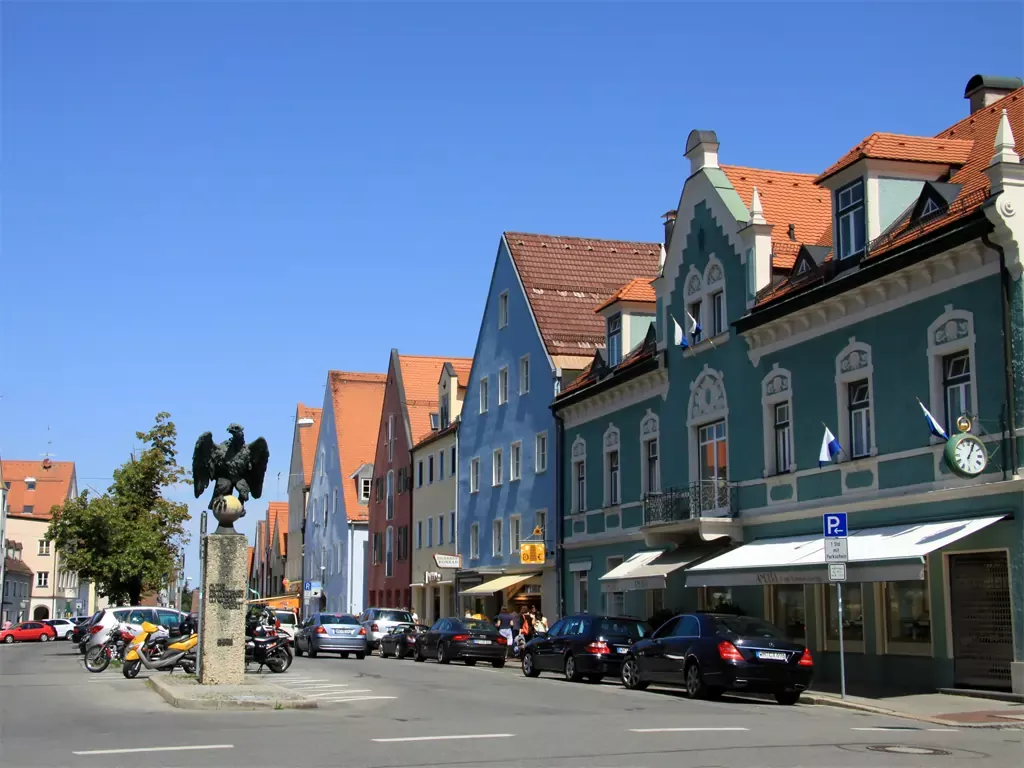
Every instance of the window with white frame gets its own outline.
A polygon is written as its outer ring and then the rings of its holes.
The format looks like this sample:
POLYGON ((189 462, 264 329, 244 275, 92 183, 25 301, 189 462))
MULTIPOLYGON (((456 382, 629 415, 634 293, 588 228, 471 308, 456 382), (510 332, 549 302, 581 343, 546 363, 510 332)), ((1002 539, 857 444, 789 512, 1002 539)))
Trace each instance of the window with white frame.
POLYGON ((434 455, 430 454, 427 459, 427 480, 428 484, 433 483, 434 477, 434 455))
POLYGON ((47 588, 49 585, 49 571, 37 571, 36 575, 36 579, 35 586, 39 588, 47 588))
POLYGON ((437 431, 440 427, 440 414, 436 412, 431 412, 429 415, 430 423, 430 427, 432 431, 437 431))
POLYGON ((492 486, 496 487, 503 484, 503 453, 502 449, 494 449, 492 456, 492 486))
POLYGON ((943 374, 944 413, 947 432, 955 425, 959 417, 972 412, 971 393, 971 378, 970 355, 966 352, 958 352, 942 358, 943 374))
POLYGON ((498 556, 502 555, 503 523, 502 519, 495 519, 492 523, 492 556, 498 556))
POLYGON ((725 299, 723 291, 719 290, 711 293, 709 303, 711 332, 714 337, 726 331, 725 299))
MULTIPOLYGON (((604 612, 608 615, 614 617, 624 616, 625 610, 625 593, 620 591, 615 592, 603 592, 604 612)), ((624 562, 624 558, 620 556, 611 556, 606 558, 606 573, 619 566, 624 562)))
POLYGON ((841 260, 865 251, 866 227, 864 201, 864 185, 863 180, 859 179, 836 192, 836 215, 838 238, 838 255, 841 260))
POLYGON ((423 521, 417 521, 416 526, 416 549, 422 549, 423 545, 423 521))
POLYGON ((944 421, 942 425, 948 433, 955 433, 957 417, 977 411, 977 367, 975 363, 975 336, 972 312, 954 309, 951 304, 945 306, 945 311, 928 327, 929 389, 930 398, 929 409, 936 420, 944 421))
POLYGON ((641 470, 641 493, 660 493, 660 434, 659 417, 649 410, 641 422, 640 432, 642 465, 641 470))
MULTIPOLYGON (((690 334, 692 343, 696 344, 704 340, 703 326, 704 322, 701 317, 703 305, 703 301, 699 300, 690 304, 688 308, 689 313, 698 325, 698 329, 694 333, 690 334)), ((685 331, 689 332, 689 323, 687 323, 685 331)))
POLYGON ((699 426, 698 435, 698 442, 700 455, 699 468, 699 479, 702 484, 720 485, 728 481, 728 448, 725 420, 699 426))
POLYGON ((469 480, 470 488, 470 493, 476 493, 479 491, 480 479, 480 461, 478 457, 476 457, 471 460, 470 467, 470 476, 469 480))
POLYGON ((445 516, 442 514, 437 516, 437 531, 438 529, 437 542, 437 546, 443 546, 445 542, 445 516))
POLYGON ((394 476, 394 470, 389 470, 386 477, 386 519, 393 519, 394 515, 394 495, 395 491, 394 476))
POLYGON ((389 577, 393 576, 394 568, 394 530, 392 526, 387 526, 385 534, 385 576, 389 577))
POLYGON ((372 478, 364 477, 360 479, 360 500, 363 502, 368 502, 370 498, 372 483, 372 478))
POLYGON ((522 395, 530 392, 530 360, 529 355, 524 355, 519 362, 519 370, 518 393, 522 395))
POLYGON ((792 453, 792 427, 789 401, 774 404, 774 441, 776 468, 776 474, 788 473, 793 462, 792 453))
POLYGON ((589 570, 578 570, 573 572, 574 595, 575 601, 575 613, 587 613, 589 609, 589 570))
POLYGON ((620 312, 607 319, 607 338, 606 347, 607 361, 608 365, 613 367, 617 365, 621 362, 623 349, 622 340, 622 316, 620 312))
POLYGON ((764 476, 770 476, 789 473, 796 469, 793 451, 793 425, 791 391, 791 373, 776 363, 762 381, 762 398, 764 453, 764 476))
POLYGON ((545 472, 547 468, 548 457, 547 440, 547 432, 537 433, 535 440, 535 472, 540 473, 545 472))
POLYGON ((437 476, 438 481, 443 480, 444 478, 445 456, 444 450, 440 450, 437 455, 437 465, 438 469, 437 476))
POLYGON ((424 482, 424 465, 422 460, 417 461, 417 481, 416 479, 417 488, 422 487, 424 482))
POLYGON ((37 554, 40 556, 50 556, 51 552, 51 541, 44 539, 38 540, 38 545, 37 554))
POLYGON ((522 447, 521 442, 517 441, 512 443, 510 449, 510 454, 509 477, 510 481, 517 481, 521 480, 521 467, 522 447))
POLYGON ((427 518, 425 522, 426 522, 426 544, 427 548, 432 548, 434 540, 433 532, 434 534, 433 522, 433 518, 427 518))
POLYGON ((521 518, 518 514, 509 517, 509 539, 510 545, 509 550, 509 554, 514 556, 519 553, 521 540, 521 518))
POLYGON ((479 412, 482 414, 488 412, 489 392, 489 382, 487 377, 480 378, 479 387, 479 412))
POLYGON ((547 510, 544 509, 535 511, 535 528, 540 528, 542 539, 547 540, 547 510))
POLYGON ((387 425, 387 436, 388 458, 389 463, 393 460, 393 453, 395 437, 394 430, 394 415, 389 413, 387 425))
POLYGON ((836 378, 839 434, 837 438, 846 458, 853 459, 877 455, 875 432, 872 353, 869 346, 851 337, 848 344, 836 357, 836 378))
POLYGON ((586 444, 582 438, 578 437, 574 441, 572 447, 572 476, 573 480, 572 491, 572 511, 576 513, 586 512, 586 444))
POLYGON ((498 402, 499 406, 507 404, 509 393, 508 385, 509 374, 508 367, 506 366, 499 369, 498 380, 498 402))
POLYGON ((508 324, 509 310, 509 295, 507 290, 499 293, 498 312, 498 325, 499 329, 505 328, 508 324))
POLYGON ((480 559, 479 523, 473 523, 470 528, 470 559, 480 559))
POLYGON ((620 468, 619 433, 618 429, 610 428, 605 435, 605 451, 604 473, 605 487, 604 506, 613 506, 620 503, 620 468))
POLYGON ((449 512, 449 544, 455 544, 456 538, 456 516, 454 511, 449 512))

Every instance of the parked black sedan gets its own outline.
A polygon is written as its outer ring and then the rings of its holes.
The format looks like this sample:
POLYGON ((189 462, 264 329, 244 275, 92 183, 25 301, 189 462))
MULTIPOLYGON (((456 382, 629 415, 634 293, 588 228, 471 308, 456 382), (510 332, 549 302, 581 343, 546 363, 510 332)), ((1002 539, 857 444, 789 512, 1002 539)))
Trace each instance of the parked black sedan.
POLYGON ((417 636, 430 628, 424 625, 412 624, 400 624, 391 628, 388 633, 382 636, 378 644, 378 652, 381 658, 387 658, 393 656, 399 659, 403 659, 414 654, 417 636))
POLYGON ((547 635, 533 639, 526 646, 522 655, 522 670, 527 677, 538 677, 542 671, 562 673, 568 681, 577 682, 585 678, 593 682, 600 682, 606 674, 619 676, 622 661, 634 643, 653 634, 646 622, 633 618, 584 615, 565 617, 550 628, 547 635))
POLYGON ((417 635, 414 658, 419 663, 430 657, 436 658, 439 663, 447 664, 454 659, 461 659, 468 666, 473 666, 479 660, 489 661, 495 668, 504 667, 507 649, 507 641, 492 624, 484 620, 465 618, 441 618, 428 630, 417 635))
POLYGON ((651 683, 684 686, 690 698, 716 698, 727 690, 772 693, 780 704, 794 705, 811 683, 813 668, 812 656, 805 646, 788 640, 778 628, 762 619, 746 616, 697 613, 677 616, 660 627, 651 638, 636 643, 625 656, 621 669, 621 680, 628 689, 644 689, 651 683))

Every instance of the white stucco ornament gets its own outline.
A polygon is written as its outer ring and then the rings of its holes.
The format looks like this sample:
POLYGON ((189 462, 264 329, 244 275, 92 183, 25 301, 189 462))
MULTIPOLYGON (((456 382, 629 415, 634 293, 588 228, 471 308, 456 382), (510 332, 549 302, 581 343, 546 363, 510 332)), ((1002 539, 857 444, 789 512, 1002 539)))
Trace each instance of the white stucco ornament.
POLYGON ((724 389, 720 375, 706 367, 692 386, 689 413, 690 421, 706 420, 725 411, 726 407, 726 401, 724 389))

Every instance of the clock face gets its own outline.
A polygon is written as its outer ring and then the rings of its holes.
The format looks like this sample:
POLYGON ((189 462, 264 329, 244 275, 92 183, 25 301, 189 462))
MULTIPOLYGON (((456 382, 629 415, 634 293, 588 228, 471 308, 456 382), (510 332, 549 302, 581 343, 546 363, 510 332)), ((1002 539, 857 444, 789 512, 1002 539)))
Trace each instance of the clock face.
POLYGON ((954 456, 957 467, 966 474, 977 475, 983 471, 987 462, 986 452, 981 442, 975 439, 964 438, 956 445, 954 456))

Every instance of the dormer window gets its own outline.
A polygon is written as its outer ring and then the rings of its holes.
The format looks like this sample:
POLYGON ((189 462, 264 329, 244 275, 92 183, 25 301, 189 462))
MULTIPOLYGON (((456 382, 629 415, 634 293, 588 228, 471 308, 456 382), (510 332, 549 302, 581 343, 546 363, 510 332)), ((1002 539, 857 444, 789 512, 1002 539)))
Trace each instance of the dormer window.
POLYGON ((372 483, 372 478, 364 477, 359 479, 360 502, 367 504, 370 498, 372 483))
POLYGON ((859 179, 836 192, 836 208, 838 240, 838 254, 840 259, 845 259, 863 252, 865 247, 865 226, 864 187, 863 180, 859 179))
POLYGON ((940 207, 938 205, 933 199, 929 198, 926 201, 922 209, 921 216, 923 217, 939 211, 940 207))
POLYGON ((36 489, 36 479, 33 477, 26 477, 25 480, 26 486, 26 490, 32 491, 36 489))
POLYGON ((435 431, 440 428, 440 415, 436 412, 432 412, 430 415, 430 428, 435 431))
POLYGON ((621 362, 622 354, 622 318, 621 314, 616 314, 608 319, 607 324, 607 364, 611 367, 615 367, 621 362))

